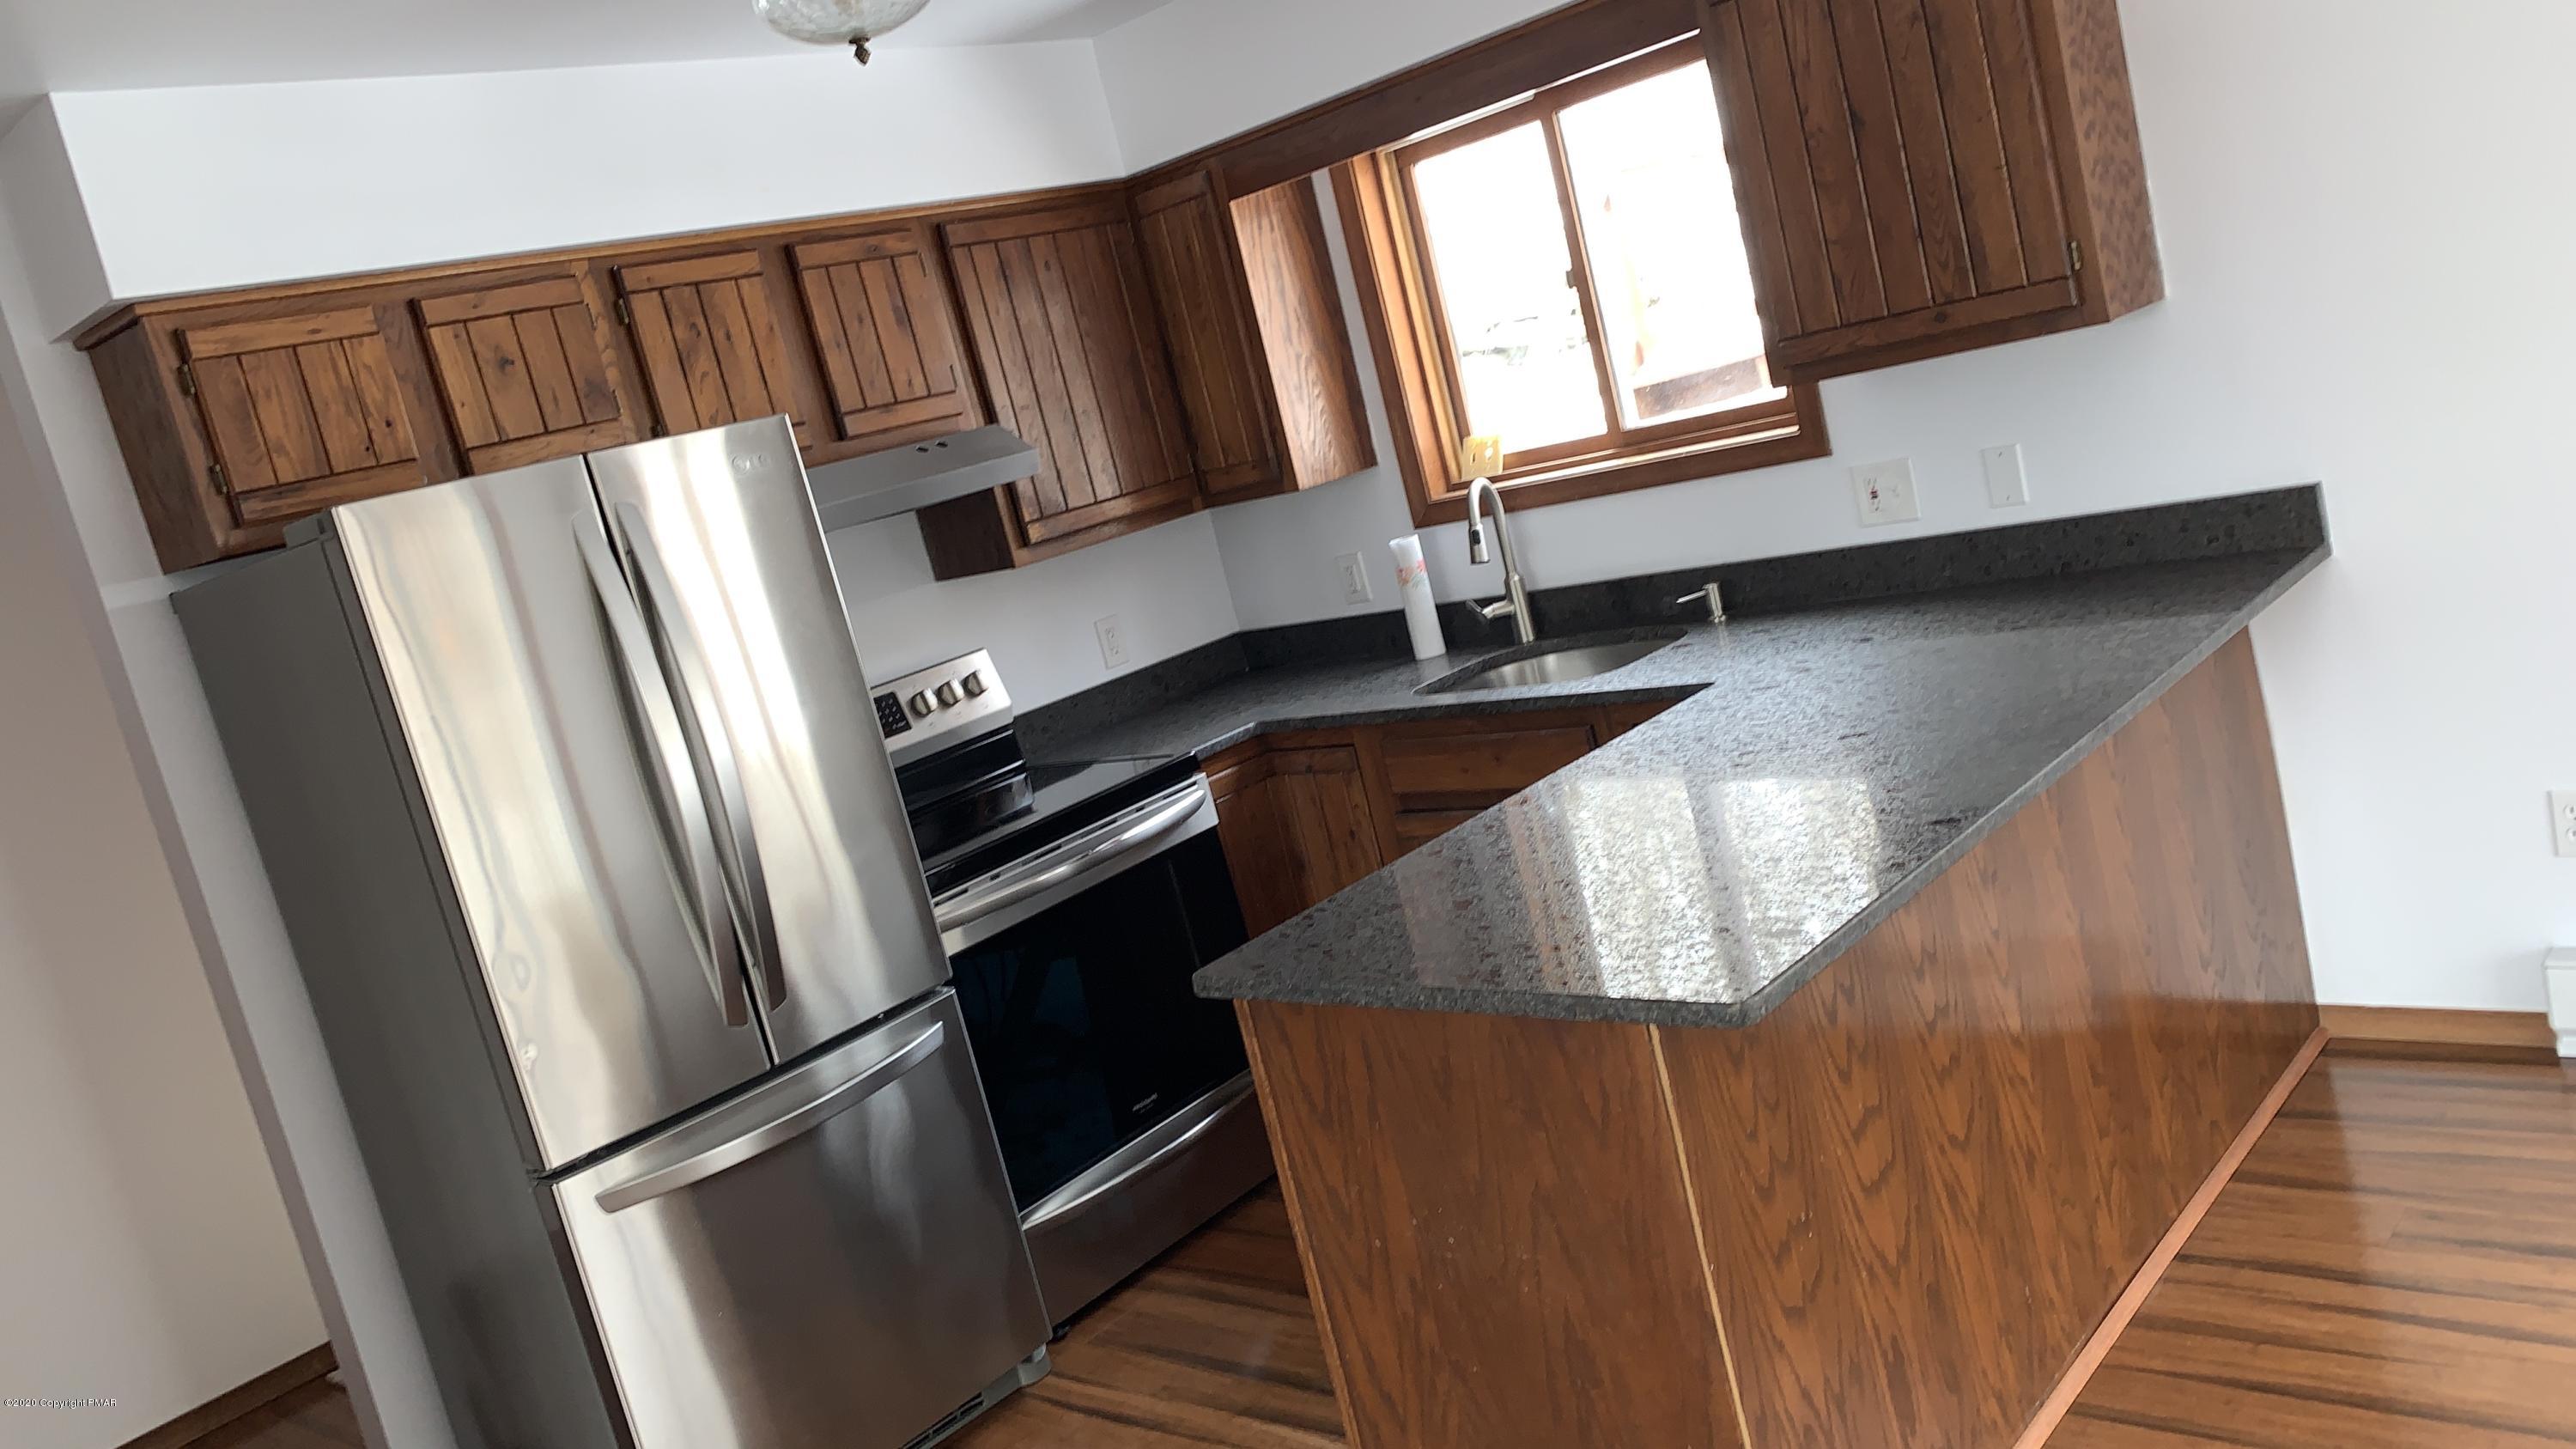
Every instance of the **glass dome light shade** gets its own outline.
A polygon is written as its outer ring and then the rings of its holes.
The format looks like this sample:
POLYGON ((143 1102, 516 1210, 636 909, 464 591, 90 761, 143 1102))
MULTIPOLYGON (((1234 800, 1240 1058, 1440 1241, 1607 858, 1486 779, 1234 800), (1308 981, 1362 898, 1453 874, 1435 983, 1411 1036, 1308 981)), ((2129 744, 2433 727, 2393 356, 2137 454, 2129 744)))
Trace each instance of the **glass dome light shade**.
POLYGON ((924 8, 929 0, 752 0, 755 13, 778 32, 797 40, 821 44, 853 44, 881 36, 910 20, 924 8))

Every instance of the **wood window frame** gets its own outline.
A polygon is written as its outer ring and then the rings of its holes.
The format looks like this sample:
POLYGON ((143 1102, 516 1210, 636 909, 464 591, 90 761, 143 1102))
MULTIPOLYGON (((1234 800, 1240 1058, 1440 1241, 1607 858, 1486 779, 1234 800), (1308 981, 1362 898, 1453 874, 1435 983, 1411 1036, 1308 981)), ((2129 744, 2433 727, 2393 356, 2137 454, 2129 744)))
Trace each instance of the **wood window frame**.
POLYGON ((1442 153, 1531 123, 1545 130, 1584 322, 1596 340, 1593 360, 1608 432, 1591 438, 1508 455, 1494 480, 1516 507, 1541 506, 1827 455, 1831 450, 1815 385, 1791 385, 1780 398, 1664 423, 1625 425, 1602 339, 1606 337, 1557 118, 1566 108, 1650 77, 1705 61, 1695 32, 1551 84, 1428 134, 1335 165, 1333 180, 1406 491, 1417 526, 1464 518, 1466 487, 1460 483, 1459 439, 1468 431, 1456 357, 1410 178, 1411 167, 1442 153))

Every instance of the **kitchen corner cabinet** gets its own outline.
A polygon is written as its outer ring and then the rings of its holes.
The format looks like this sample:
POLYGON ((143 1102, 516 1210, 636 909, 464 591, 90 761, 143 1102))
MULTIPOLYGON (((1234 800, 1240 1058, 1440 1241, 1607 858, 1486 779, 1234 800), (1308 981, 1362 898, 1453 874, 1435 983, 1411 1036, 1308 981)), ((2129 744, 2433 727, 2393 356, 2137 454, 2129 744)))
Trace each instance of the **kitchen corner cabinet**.
POLYGON ((1202 492, 1217 503, 1292 491, 1344 477, 1376 462, 1355 363, 1313 184, 1302 178, 1228 203, 1210 171, 1201 170, 1140 188, 1132 197, 1140 244, 1170 343, 1184 411, 1190 422, 1202 492))
POLYGON ((1699 0, 1703 37, 1729 141, 1729 160, 1776 376, 1800 383, 2110 320, 2164 295, 2122 36, 2113 0, 1910 0, 1892 7, 1861 0, 1699 0))
POLYGON ((1200 506, 1193 456, 1133 225, 1119 198, 1105 197, 973 215, 942 224, 941 239, 958 291, 974 359, 995 419, 1037 448, 1038 474, 1003 489, 941 504, 918 515, 935 577, 944 578, 1016 566, 1182 515, 1200 506))
POLYGON ((1248 930, 1257 936, 1374 871, 1386 863, 1357 748, 1345 743, 1275 747, 1257 740, 1208 763, 1208 777, 1218 813, 1219 830, 1248 930))
POLYGON ((1551 710, 1489 713, 1263 736, 1215 755, 1205 764, 1223 841, 1248 929, 1257 936, 1543 779, 1671 707, 1667 700, 1551 710))

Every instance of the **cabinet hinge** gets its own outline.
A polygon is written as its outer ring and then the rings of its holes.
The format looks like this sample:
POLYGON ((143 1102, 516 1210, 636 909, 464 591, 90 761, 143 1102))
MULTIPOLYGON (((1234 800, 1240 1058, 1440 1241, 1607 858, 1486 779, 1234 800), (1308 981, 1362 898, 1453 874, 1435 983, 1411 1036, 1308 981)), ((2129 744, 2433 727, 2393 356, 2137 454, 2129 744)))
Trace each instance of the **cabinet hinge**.
POLYGON ((209 463, 208 473, 211 483, 220 496, 229 497, 231 492, 227 472, 220 462, 209 463))
POLYGON ((193 398, 197 397, 198 389, 192 366, 182 361, 177 368, 178 385, 184 397, 193 398))
POLYGON ((626 298, 622 295, 615 298, 613 305, 616 319, 622 326, 633 326, 630 306, 626 298))
POLYGON ((2068 253, 2071 272, 2082 272, 2083 262, 2080 240, 2070 239, 2068 246, 2068 253))

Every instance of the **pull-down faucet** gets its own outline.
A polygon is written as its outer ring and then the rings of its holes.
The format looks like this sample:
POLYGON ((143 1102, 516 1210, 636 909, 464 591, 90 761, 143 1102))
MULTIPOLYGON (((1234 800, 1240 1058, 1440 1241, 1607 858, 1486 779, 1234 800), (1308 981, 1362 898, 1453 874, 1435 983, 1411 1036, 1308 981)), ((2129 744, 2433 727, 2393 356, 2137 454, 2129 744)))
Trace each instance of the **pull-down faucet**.
POLYGON ((1493 620, 1507 614, 1513 617, 1518 642, 1525 645, 1535 641, 1535 628, 1523 579, 1518 567, 1504 506, 1499 491, 1489 478, 1479 477, 1470 483, 1467 536, 1471 563, 1480 565, 1489 561, 1483 518, 1485 504, 1490 500, 1494 529, 1499 541, 1505 598, 1479 608, 1482 617, 1493 620))

